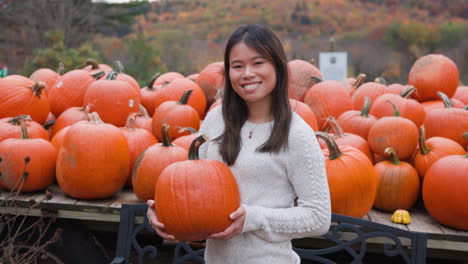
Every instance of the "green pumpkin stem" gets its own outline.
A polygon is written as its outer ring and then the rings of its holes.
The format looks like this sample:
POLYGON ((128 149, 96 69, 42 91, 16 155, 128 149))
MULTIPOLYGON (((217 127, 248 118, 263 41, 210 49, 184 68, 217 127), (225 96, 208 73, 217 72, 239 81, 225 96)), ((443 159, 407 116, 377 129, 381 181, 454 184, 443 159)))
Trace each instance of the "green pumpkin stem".
POLYGON ((169 136, 169 132, 170 126, 168 124, 164 123, 161 128, 162 140, 163 141, 162 144, 164 147, 170 147, 174 146, 171 141, 170 137, 169 136))
POLYGON ((101 70, 95 73, 91 74, 92 77, 97 80, 104 76, 105 74, 105 72, 101 70))
POLYGON ((431 149, 427 145, 425 141, 426 141, 426 139, 425 128, 423 124, 419 129, 419 145, 420 151, 422 155, 425 155, 429 153, 431 149))
POLYGON ((160 72, 159 72, 155 74, 147 85, 147 89, 150 90, 155 90, 154 85, 154 84, 156 80, 161 74, 160 72))
POLYGON ((64 64, 61 62, 60 61, 57 71, 57 73, 62 76, 64 73, 64 64))
POLYGON ((179 101, 178 104, 187 104, 188 101, 193 91, 191 88, 190 90, 186 90, 179 101))
POLYGON ((85 61, 85 65, 87 66, 91 65, 91 68, 94 70, 99 69, 99 65, 98 65, 97 61, 91 58, 87 58, 85 61))
POLYGON ((107 80, 115 80, 117 78, 118 74, 119 73, 115 71, 111 71, 107 74, 106 79, 107 80))
POLYGON ((320 131, 316 131, 315 134, 317 136, 320 138, 324 139, 327 145, 329 152, 329 159, 332 160, 339 158, 342 154, 342 153, 339 148, 335 141, 327 133, 320 131))
POLYGON ((393 148, 391 147, 389 147, 385 149, 385 154, 389 155, 390 158, 390 162, 394 165, 399 165, 401 164, 397 154, 393 148))
POLYGON ((445 109, 446 108, 452 108, 452 104, 449 98, 445 93, 438 91, 437 94, 441 99, 443 101, 445 109))
POLYGON ((26 125, 26 119, 22 119, 24 118, 20 119, 19 118, 19 122, 21 129, 21 139, 29 139, 29 137, 26 125))
POLYGON ((198 160, 199 158, 199 148, 202 144, 208 140, 207 136, 206 135, 202 135, 193 140, 189 148, 188 156, 188 160, 198 160))
POLYGON ((356 78, 355 82, 353 84, 354 89, 356 89, 361 86, 365 82, 366 76, 364 73, 360 73, 356 78))
POLYGON ((119 73, 124 73, 124 67, 122 63, 118 60, 115 61, 115 62, 118 74, 119 73))
POLYGON ((150 118, 149 114, 145 107, 141 104, 138 105, 139 110, 139 114, 143 117, 146 118, 150 118))
POLYGON ((360 116, 367 117, 369 117, 369 113, 371 104, 371 101, 369 97, 365 97, 363 107, 361 111, 360 116))
POLYGON ((394 110, 394 114, 393 116, 401 117, 400 116, 400 114, 398 109, 396 105, 394 104, 389 100, 385 101, 389 103, 392 105, 392 106, 394 110))
POLYGON ((400 91, 400 96, 402 96, 402 97, 407 99, 408 98, 416 91, 416 88, 414 86, 408 85, 410 86, 405 86, 401 92, 400 91))
POLYGON ((328 124, 329 123, 334 135, 334 137, 339 138, 341 138, 345 136, 345 134, 342 128, 338 123, 335 117, 331 116, 330 115, 327 119, 328 124))

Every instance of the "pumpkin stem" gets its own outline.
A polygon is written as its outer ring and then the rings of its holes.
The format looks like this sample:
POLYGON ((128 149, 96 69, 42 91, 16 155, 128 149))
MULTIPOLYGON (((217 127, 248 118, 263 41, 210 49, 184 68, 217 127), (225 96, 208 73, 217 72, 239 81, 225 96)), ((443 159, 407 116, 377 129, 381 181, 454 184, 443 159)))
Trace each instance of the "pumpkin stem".
POLYGON ((363 107, 361 111, 360 116, 367 117, 369 117, 369 113, 371 104, 371 101, 369 97, 365 97, 363 107))
POLYGON ((416 91, 416 88, 414 86, 410 85, 409 86, 405 86, 400 93, 400 97, 401 95, 402 97, 407 99, 408 98, 416 91))
POLYGON ((389 100, 385 101, 389 103, 392 105, 392 106, 394 110, 394 114, 393 116, 401 117, 400 116, 400 114, 398 109, 396 105, 394 104, 389 100))
POLYGON ((374 82, 387 86, 385 85, 388 85, 387 80, 386 82, 385 78, 381 77, 376 77, 374 80, 374 82))
POLYGON ((130 113, 128 116, 125 126, 126 129, 131 130, 136 130, 135 122, 137 117, 140 114, 138 113, 130 113))
POLYGON ((19 122, 21 129, 21 139, 29 139, 29 137, 26 125, 26 119, 22 118, 20 120, 19 118, 19 122))
POLYGON ((94 105, 89 103, 90 104, 86 105, 87 106, 83 109, 85 116, 84 120, 88 120, 89 122, 90 118, 91 107, 95 106, 94 105))
POLYGON ((115 63, 117 69, 117 73, 124 73, 124 67, 122 63, 118 60, 116 60, 115 63))
POLYGON ((311 78, 310 76, 311 82, 319 83, 323 81, 320 77, 313 75, 315 76, 311 76, 311 78))
POLYGON ((468 104, 462 109, 467 110, 468 110, 468 104))
POLYGON ((87 66, 91 65, 91 68, 94 70, 99 69, 99 65, 98 65, 97 61, 91 58, 87 58, 85 61, 85 66, 87 66))
POLYGON ((46 88, 46 84, 44 82, 40 81, 36 82, 38 83, 35 83, 33 87, 31 88, 34 96, 36 96, 40 97, 42 93, 42 91, 46 88))
POLYGON ((194 134, 198 132, 197 130, 191 127, 177 127, 180 128, 178 132, 178 133, 182 133, 187 131, 191 133, 189 134, 194 134))
POLYGON ((208 140, 208 137, 205 135, 200 135, 200 136, 193 140, 189 148, 188 156, 188 160, 198 160, 199 158, 199 148, 202 144, 208 140))
POLYGON ((399 165, 401 164, 397 154, 393 148, 391 147, 387 147, 385 150, 385 154, 389 155, 390 159, 390 162, 394 165, 399 165))
POLYGON ((170 126, 166 123, 164 123, 161 128, 162 139, 163 139, 162 145, 165 147, 169 147, 174 146, 171 141, 170 137, 169 136, 169 130, 170 126))
POLYGON ((160 72, 157 72, 152 78, 148 84, 147 85, 147 89, 150 90, 155 90, 154 86, 153 88, 154 84, 154 83, 156 80, 161 74, 160 72))
POLYGON ((187 104, 188 101, 193 91, 191 88, 190 90, 186 90, 179 101, 178 104, 187 104))
POLYGON ((325 140, 326 143, 329 151, 329 159, 332 160, 339 158, 342 154, 338 146, 333 138, 329 136, 326 132, 318 131, 317 132, 316 130, 315 135, 325 140))
POLYGON ((29 121, 31 121, 32 120, 30 116, 28 115, 19 115, 15 117, 8 120, 7 122, 13 125, 20 125, 20 120, 29 121))
POLYGON ((118 74, 119 73, 115 71, 111 71, 111 73, 110 71, 106 77, 106 80, 115 80, 118 74))
POLYGON ((92 112, 92 113, 88 115, 91 124, 102 124, 104 123, 97 112, 92 112))
POLYGON ((102 71, 99 71, 95 73, 91 74, 92 77, 97 80, 99 79, 105 75, 105 72, 101 70, 102 71))
POLYGON ((50 120, 48 121, 43 124, 43 128, 47 130, 52 126, 55 124, 56 120, 50 120))
POLYGON ((437 94, 441 99, 443 101, 445 109, 446 108, 452 108, 452 104, 450 100, 446 94, 442 92, 438 91, 437 94))
POLYGON ((424 125, 421 125, 420 129, 419 127, 419 145, 420 151, 422 155, 425 155, 430 152, 431 149, 427 145, 425 141, 426 141, 426 138, 425 129, 424 125))
POLYGON ((345 134, 342 128, 338 123, 335 117, 331 116, 330 115, 327 119, 327 122, 329 122, 334 135, 337 138, 341 138, 345 136, 345 134))
POLYGON ((356 78, 356 79, 352 86, 353 86, 355 90, 356 89, 359 87, 365 82, 366 76, 364 73, 360 73, 356 78))
POLYGON ((60 61, 57 71, 57 73, 62 76, 64 72, 64 64, 61 62, 60 61))
POLYGON ((313 65, 315 65, 316 62, 314 58, 311 58, 311 60, 310 58, 308 62, 313 65))
POLYGON ((146 118, 150 118, 149 114, 145 107, 141 104, 138 105, 139 110, 139 114, 140 113, 142 117, 146 118))

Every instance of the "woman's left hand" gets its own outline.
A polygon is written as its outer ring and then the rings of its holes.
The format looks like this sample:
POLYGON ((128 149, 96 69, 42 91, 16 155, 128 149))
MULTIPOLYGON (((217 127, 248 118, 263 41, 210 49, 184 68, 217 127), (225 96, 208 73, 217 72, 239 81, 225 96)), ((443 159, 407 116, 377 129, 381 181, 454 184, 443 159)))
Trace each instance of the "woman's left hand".
POLYGON ((245 209, 241 206, 234 212, 229 215, 230 219, 234 220, 231 225, 221 232, 215 233, 206 238, 208 239, 228 239, 240 234, 242 231, 244 225, 246 213, 245 209))

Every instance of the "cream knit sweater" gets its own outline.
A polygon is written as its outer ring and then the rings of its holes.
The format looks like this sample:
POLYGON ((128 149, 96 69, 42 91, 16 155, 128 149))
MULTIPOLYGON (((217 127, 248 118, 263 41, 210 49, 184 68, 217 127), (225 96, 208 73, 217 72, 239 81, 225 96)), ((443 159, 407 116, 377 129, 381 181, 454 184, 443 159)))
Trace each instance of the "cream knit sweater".
MULTIPOLYGON (((246 210, 246 217, 242 233, 228 240, 214 240, 208 239, 206 244, 205 259, 207 264, 287 264, 300 263, 300 259, 292 249, 291 240, 297 238, 323 235, 328 231, 331 219, 331 210, 329 192, 323 155, 312 129, 295 113, 293 113, 287 150, 283 150, 278 154, 261 153, 254 151, 268 139, 274 122, 255 124, 247 121, 241 129, 241 137, 242 143, 241 150, 234 165, 230 167, 237 181, 241 199, 241 204, 246 210), (298 197, 298 206, 293 206, 295 197, 298 197), (252 130, 252 138, 248 137, 252 130)), ((224 127, 221 106, 212 110, 206 117, 200 130, 203 134, 207 135, 210 140, 200 147, 200 158, 214 159, 222 161, 217 143, 211 140, 222 134, 224 127)))

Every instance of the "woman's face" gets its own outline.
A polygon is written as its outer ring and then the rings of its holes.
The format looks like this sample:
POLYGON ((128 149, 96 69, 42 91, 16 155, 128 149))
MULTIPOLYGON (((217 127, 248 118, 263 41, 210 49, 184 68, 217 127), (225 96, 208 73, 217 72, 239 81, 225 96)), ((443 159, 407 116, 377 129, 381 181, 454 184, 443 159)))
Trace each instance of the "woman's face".
POLYGON ((271 104, 272 100, 272 92, 276 84, 276 74, 274 65, 256 50, 249 47, 243 42, 241 42, 232 47, 229 58, 230 64, 229 72, 231 84, 235 91, 247 104, 250 107, 257 104, 271 104))

